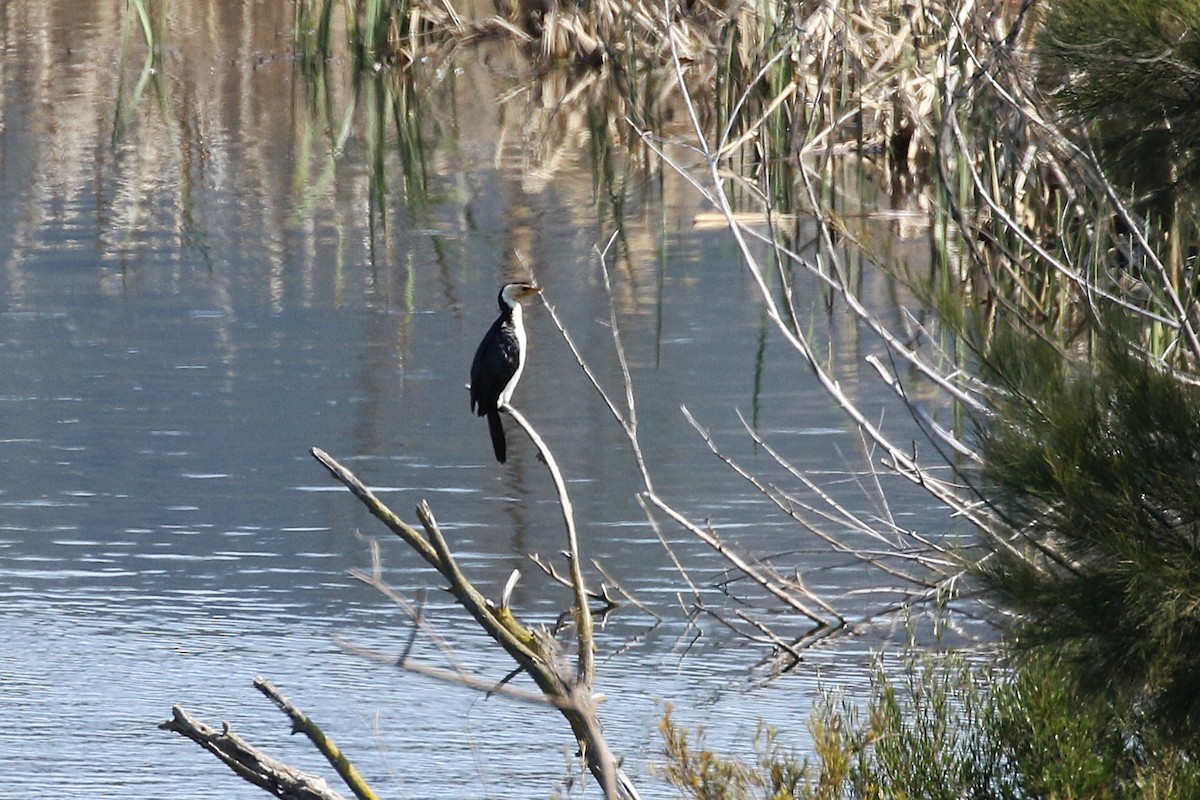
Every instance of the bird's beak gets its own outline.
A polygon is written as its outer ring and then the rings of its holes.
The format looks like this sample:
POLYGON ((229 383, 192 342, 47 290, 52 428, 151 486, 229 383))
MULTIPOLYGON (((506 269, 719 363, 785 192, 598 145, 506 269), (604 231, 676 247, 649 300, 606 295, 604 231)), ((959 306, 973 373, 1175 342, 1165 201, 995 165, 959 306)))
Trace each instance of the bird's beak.
POLYGON ((519 293, 517 297, 522 298, 530 297, 539 294, 543 291, 543 287, 539 286, 531 286, 533 285, 524 287, 519 293))

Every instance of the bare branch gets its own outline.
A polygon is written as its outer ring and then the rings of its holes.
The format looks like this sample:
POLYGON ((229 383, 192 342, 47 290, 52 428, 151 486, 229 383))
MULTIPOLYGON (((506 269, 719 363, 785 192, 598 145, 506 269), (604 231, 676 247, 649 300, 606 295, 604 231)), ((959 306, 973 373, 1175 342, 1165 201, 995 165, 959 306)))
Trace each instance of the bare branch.
POLYGON ((173 732, 190 739, 215 756, 242 779, 286 800, 346 800, 343 796, 331 789, 325 779, 294 768, 267 755, 232 732, 226 723, 220 733, 191 716, 180 705, 172 706, 173 718, 158 725, 160 729, 173 732))
POLYGON ((568 560, 571 573, 571 583, 575 598, 575 614, 578 631, 578 681, 590 688, 594 681, 594 649, 593 622, 581 569, 578 541, 575 525, 573 508, 566 488, 566 484, 551 451, 526 418, 514 408, 506 404, 501 407, 522 427, 538 449, 550 473, 559 497, 559 503, 568 539, 568 560))
POLYGON ((303 732, 333 767, 359 800, 379 800, 373 792, 351 762, 344 756, 334 741, 323 732, 321 728, 287 698, 268 680, 260 676, 254 679, 253 686, 274 702, 292 720, 293 732, 303 732))
POLYGON ((409 658, 399 658, 389 653, 360 645, 339 636, 333 636, 334 642, 348 652, 377 664, 400 667, 405 670, 449 684, 461 686, 491 695, 498 695, 523 702, 554 707, 563 710, 573 709, 574 705, 569 698, 552 696, 543 693, 525 690, 505 685, 503 681, 498 682, 463 671, 440 668, 409 658))
MULTIPOLYGON (((485 631, 515 660, 568 722, 579 745, 581 756, 608 800, 638 797, 636 789, 624 774, 608 744, 597 717, 591 681, 594 670, 591 618, 578 565, 578 548, 571 508, 557 463, 531 426, 514 408, 503 407, 527 431, 545 458, 559 490, 573 555, 572 571, 576 579, 577 627, 581 628, 579 664, 573 677, 565 667, 556 644, 547 634, 525 628, 506 605, 498 607, 479 593, 459 568, 428 504, 421 502, 416 511, 428 539, 405 523, 373 495, 355 475, 322 450, 313 447, 312 454, 335 477, 361 499, 371 512, 412 547, 450 583, 450 591, 485 631)), ((450 680, 467 684, 474 680, 460 672, 440 671, 450 680)), ((488 691, 497 691, 495 683, 487 683, 488 691)), ((393 655, 380 657, 395 663, 393 655)), ((408 659, 403 666, 414 668, 408 659)))
MULTIPOLYGON (((567 588, 574 588, 571 578, 561 574, 553 564, 547 561, 534 552, 527 557, 552 580, 567 588)), ((603 604, 600 612, 608 612, 619 605, 609 594, 602 583, 600 590, 586 590, 587 597, 603 604)), ((569 553, 566 558, 570 558, 569 553)))

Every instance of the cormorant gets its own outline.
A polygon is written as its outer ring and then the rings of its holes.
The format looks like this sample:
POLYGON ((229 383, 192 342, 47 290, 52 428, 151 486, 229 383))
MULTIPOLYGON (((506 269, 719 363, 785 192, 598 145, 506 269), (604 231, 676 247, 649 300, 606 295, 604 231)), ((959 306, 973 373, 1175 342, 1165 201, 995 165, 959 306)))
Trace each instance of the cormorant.
POLYGON ((498 296, 500 314, 482 340, 475 354, 470 371, 470 408, 480 416, 487 416, 495 456, 500 463, 506 462, 506 443, 498 408, 509 403, 523 370, 527 347, 520 300, 541 292, 542 288, 526 283, 509 283, 502 287, 498 296))

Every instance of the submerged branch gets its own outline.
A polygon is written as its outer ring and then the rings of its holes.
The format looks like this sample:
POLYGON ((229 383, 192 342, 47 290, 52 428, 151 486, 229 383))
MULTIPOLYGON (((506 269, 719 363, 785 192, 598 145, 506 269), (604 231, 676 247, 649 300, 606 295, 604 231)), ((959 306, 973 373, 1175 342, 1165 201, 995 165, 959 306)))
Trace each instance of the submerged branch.
POLYGON ((195 742, 216 757, 242 779, 286 800, 346 800, 343 796, 331 789, 325 779, 294 768, 267 755, 231 731, 227 723, 220 732, 193 717, 181 707, 177 705, 172 708, 173 718, 158 725, 160 729, 176 733, 195 742))

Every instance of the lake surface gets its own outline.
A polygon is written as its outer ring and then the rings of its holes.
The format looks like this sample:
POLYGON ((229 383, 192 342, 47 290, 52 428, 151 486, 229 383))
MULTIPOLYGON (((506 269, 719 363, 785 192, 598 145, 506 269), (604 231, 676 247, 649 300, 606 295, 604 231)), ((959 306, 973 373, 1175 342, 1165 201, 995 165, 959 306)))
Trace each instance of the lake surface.
MULTIPOLYGON (((14 1, 0 12, 0 513, 0 797, 261 798, 193 744, 156 728, 176 702, 214 726, 222 721, 284 761, 331 774, 250 682, 265 675, 326 728, 385 797, 549 797, 572 774, 571 741, 557 715, 369 663, 334 644, 334 635, 398 654, 409 637, 406 617, 348 571, 370 566, 371 541, 380 542, 386 578, 408 597, 429 586, 427 612, 467 665, 498 681, 510 668, 438 588, 440 583, 307 454, 316 445, 343 461, 407 519, 420 499, 429 500, 469 576, 495 597, 514 567, 523 571, 513 608, 528 621, 552 623, 570 599, 528 562, 530 552, 554 558, 564 545, 558 509, 543 466, 509 421, 509 464, 494 463, 484 421, 470 415, 465 385, 472 352, 496 313, 496 289, 530 268, 608 391, 622 392, 598 250, 620 229, 619 258, 610 265, 615 309, 632 371, 646 451, 659 493, 749 555, 787 553, 812 587, 839 598, 880 581, 828 552, 715 457, 679 411, 684 404, 732 456, 775 481, 788 478, 744 433, 739 409, 773 445, 853 508, 871 510, 871 499, 849 475, 864 468, 857 436, 766 319, 727 233, 695 222, 708 209, 679 177, 629 182, 619 218, 595 188, 587 129, 525 86, 495 50, 465 51, 422 67, 419 168, 392 114, 397 83, 332 62, 318 80, 296 66, 291 5, 235 0, 161 6, 153 62, 125 4, 14 1)), ((662 620, 626 603, 603 623, 598 681, 610 740, 647 798, 672 796, 649 771, 661 750, 656 724, 668 702, 685 725, 705 724, 715 745, 746 754, 759 719, 783 726, 798 747, 818 685, 861 692, 879 636, 852 638, 815 650, 790 674, 768 682, 770 651, 707 617, 688 622, 689 591, 636 500, 641 486, 627 442, 541 306, 533 303, 526 315, 532 351, 515 403, 548 440, 570 482, 585 552, 662 620)), ((826 321, 817 287, 810 287, 814 328, 831 330, 843 385, 881 413, 898 414, 861 360, 873 347, 848 320, 826 321)), ((732 614, 740 603, 723 589, 725 562, 663 519, 663 533, 713 608, 732 614)), ((936 535, 950 526, 924 495, 901 487, 888 494, 898 519, 936 535)), ((895 289, 868 273, 866 294, 887 308, 895 289)), ((805 627, 766 605, 759 612, 790 635, 805 627)), ((440 664, 438 648, 420 636, 413 656, 440 664)), ((839 601, 849 617, 871 608, 863 598, 839 601)))

